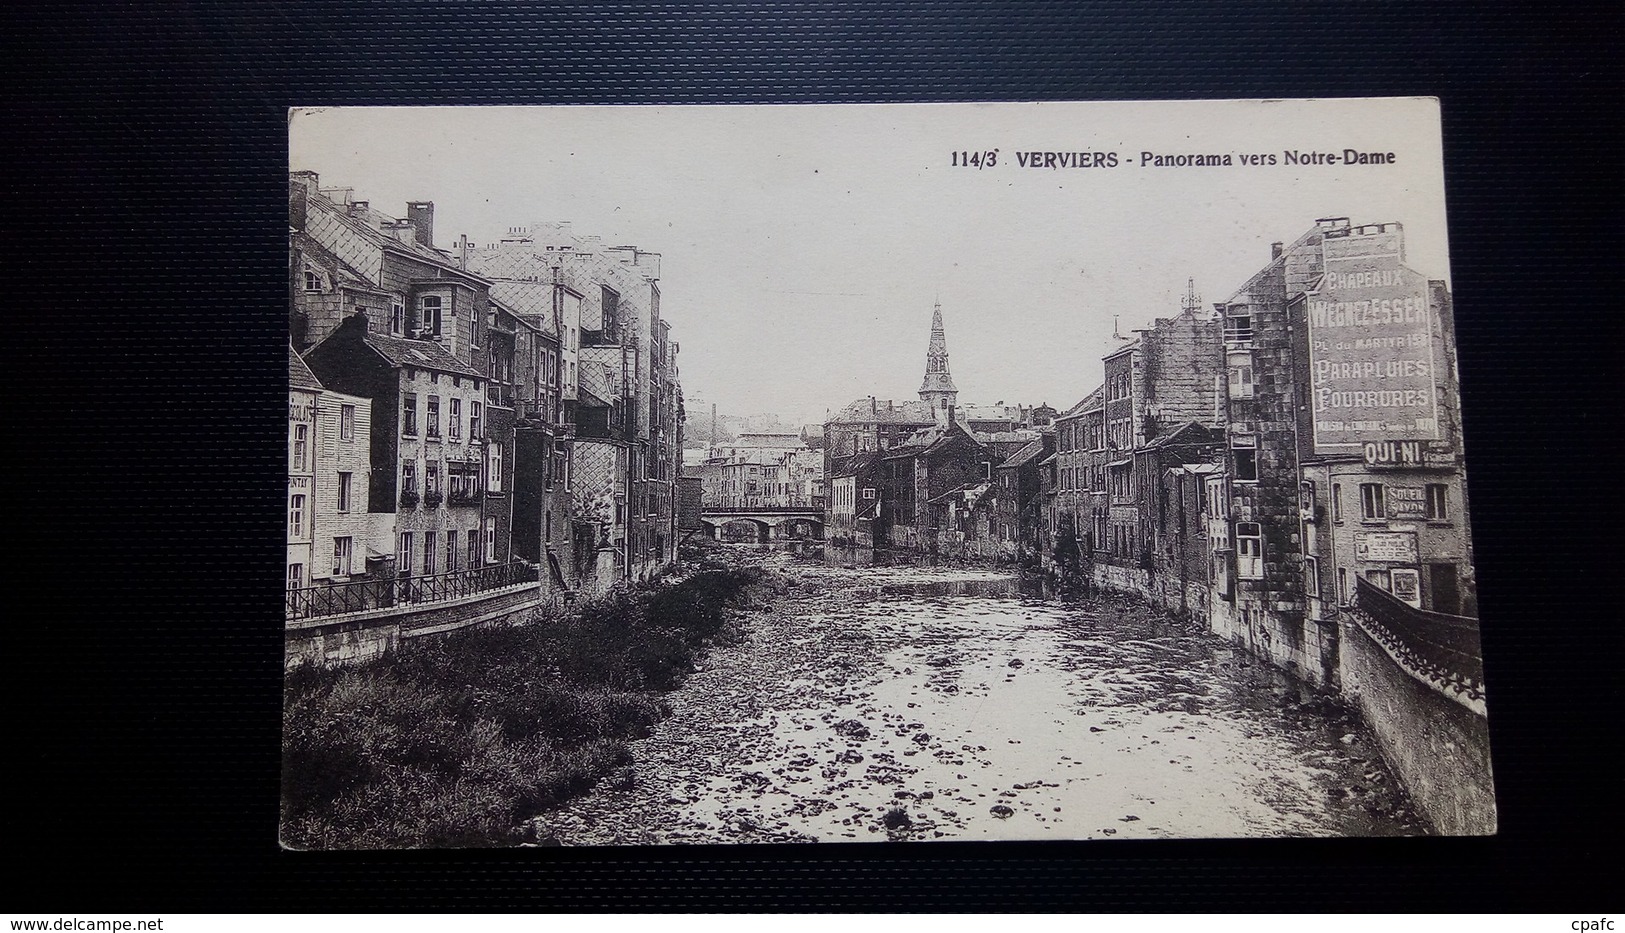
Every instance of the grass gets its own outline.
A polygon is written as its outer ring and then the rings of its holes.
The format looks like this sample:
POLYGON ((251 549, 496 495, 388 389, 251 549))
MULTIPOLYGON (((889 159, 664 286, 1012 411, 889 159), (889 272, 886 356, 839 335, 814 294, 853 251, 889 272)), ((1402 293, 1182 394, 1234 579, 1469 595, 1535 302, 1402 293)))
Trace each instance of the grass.
POLYGON ((727 612, 761 576, 752 570, 716 569, 636 593, 617 594, 589 603, 562 619, 458 632, 366 664, 343 668, 300 667, 289 673, 285 691, 282 789, 283 843, 299 849, 499 846, 520 843, 522 821, 585 792, 601 777, 631 761, 626 741, 641 737, 669 711, 659 696, 681 684, 706 644, 727 635, 727 612))

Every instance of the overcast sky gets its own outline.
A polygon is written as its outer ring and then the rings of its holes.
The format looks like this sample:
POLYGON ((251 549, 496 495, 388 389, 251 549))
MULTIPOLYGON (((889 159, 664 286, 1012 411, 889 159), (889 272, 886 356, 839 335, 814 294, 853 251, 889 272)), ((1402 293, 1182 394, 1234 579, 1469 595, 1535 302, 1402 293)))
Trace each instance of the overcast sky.
POLYGON ((685 394, 739 414, 771 412, 808 422, 863 395, 913 399, 923 372, 932 302, 941 299, 953 374, 962 403, 1022 402, 1066 408, 1097 385, 1116 315, 1124 332, 1177 312, 1189 276, 1207 303, 1225 298, 1269 259, 1270 242, 1292 240, 1323 216, 1405 224, 1408 265, 1431 277, 1449 280, 1437 103, 1431 100, 711 107, 335 108, 296 111, 290 122, 290 167, 319 172, 323 187, 351 187, 378 210, 403 217, 407 200, 434 201, 436 246, 449 247, 464 232, 477 243, 496 241, 510 226, 569 220, 577 233, 662 254, 662 311, 681 347, 680 372, 685 394), (1118 168, 1022 169, 1018 151, 1116 152, 1118 168), (1343 151, 1395 153, 1393 165, 1286 165, 1285 151, 1343 151), (1231 154, 1232 166, 1167 168, 1140 166, 1140 152, 1231 154), (996 149, 999 164, 985 169, 952 167, 952 151, 996 149), (1274 166, 1241 165, 1247 152, 1275 156, 1274 166))

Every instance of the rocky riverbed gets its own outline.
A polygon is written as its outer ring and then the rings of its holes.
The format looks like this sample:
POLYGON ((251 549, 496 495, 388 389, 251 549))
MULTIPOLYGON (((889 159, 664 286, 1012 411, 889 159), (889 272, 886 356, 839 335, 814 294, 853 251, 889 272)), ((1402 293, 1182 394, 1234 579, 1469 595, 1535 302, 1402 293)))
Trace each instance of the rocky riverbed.
POLYGON ((1357 717, 1335 701, 1313 693, 1195 626, 1182 625, 1138 603, 1110 598, 1075 603, 1024 594, 1013 575, 992 570, 928 567, 839 567, 772 552, 736 551, 733 558, 765 563, 780 581, 779 594, 743 611, 737 640, 714 647, 685 685, 668 697, 673 714, 633 746, 634 762, 586 795, 533 821, 537 840, 568 845, 916 840, 1389 835, 1425 833, 1357 717))

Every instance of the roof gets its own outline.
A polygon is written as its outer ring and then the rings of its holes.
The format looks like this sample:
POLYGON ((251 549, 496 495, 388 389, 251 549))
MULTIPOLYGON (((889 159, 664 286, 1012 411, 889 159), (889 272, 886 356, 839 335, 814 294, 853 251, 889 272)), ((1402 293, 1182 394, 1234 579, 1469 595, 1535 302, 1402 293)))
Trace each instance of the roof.
POLYGON ((1000 468, 1018 468, 1038 461, 1045 452, 1045 447, 1041 438, 1030 442, 1008 457, 1000 464, 1000 468))
POLYGON ((835 462, 832 466, 832 477, 853 476, 866 471, 873 467, 880 458, 881 452, 874 451, 854 455, 835 462))
POLYGON ((988 493, 995 488, 989 483, 984 481, 969 483, 956 487, 928 500, 929 504, 943 504, 957 497, 962 497, 970 508, 974 509, 988 493))
POLYGON ((324 387, 290 343, 289 348, 289 383, 290 389, 321 392, 324 387))
POLYGON ((1180 425, 1168 433, 1159 436, 1146 443, 1141 449, 1152 449, 1172 445, 1176 443, 1208 443, 1216 440, 1212 435, 1216 429, 1211 429, 1196 421, 1189 421, 1180 425))
POLYGON ((420 340, 368 332, 363 339, 365 343, 395 366, 410 366, 481 379, 487 377, 458 360, 439 343, 431 340, 420 340))
POLYGON ((1057 416, 1057 420, 1076 416, 1101 405, 1104 397, 1104 385, 1095 389, 1073 406, 1057 416))
POLYGON ((1184 464, 1167 468, 1166 472, 1170 474, 1175 473, 1206 475, 1221 472, 1222 468, 1219 464, 1207 463, 1184 464))
POLYGON ((490 283, 489 290, 491 298, 510 310, 522 321, 548 334, 556 334, 553 322, 553 299, 554 285, 534 282, 497 280, 490 283))
POLYGON ((928 403, 921 401, 910 401, 896 402, 865 397, 854 401, 827 419, 826 423, 864 423, 918 425, 928 425, 936 422, 935 410, 928 403))
MULTIPOLYGON (((447 254, 421 244, 411 237, 403 241, 381 231, 372 225, 395 220, 371 208, 356 208, 353 215, 350 206, 336 203, 324 195, 318 194, 308 199, 308 206, 323 213, 374 247, 405 254, 478 281, 483 281, 480 277, 460 268, 447 254)), ((311 231, 311 223, 307 216, 306 230, 311 231)), ((351 258, 340 255, 341 260, 351 258)))

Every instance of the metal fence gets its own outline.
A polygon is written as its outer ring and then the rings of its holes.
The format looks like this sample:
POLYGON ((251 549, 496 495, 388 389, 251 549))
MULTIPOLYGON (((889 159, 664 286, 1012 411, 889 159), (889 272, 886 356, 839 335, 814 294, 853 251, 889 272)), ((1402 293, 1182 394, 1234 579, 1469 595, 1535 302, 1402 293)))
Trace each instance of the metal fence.
POLYGON ((1415 608, 1363 578, 1357 578, 1355 605, 1363 614, 1373 637, 1398 654, 1402 660, 1422 673, 1436 677, 1473 695, 1482 695, 1483 673, 1479 620, 1415 608))
POLYGON ((459 598, 518 584, 539 582, 539 567, 517 562, 463 570, 389 579, 356 581, 327 585, 317 585, 287 590, 285 594, 285 619, 292 622, 362 611, 408 605, 414 606, 459 598))

